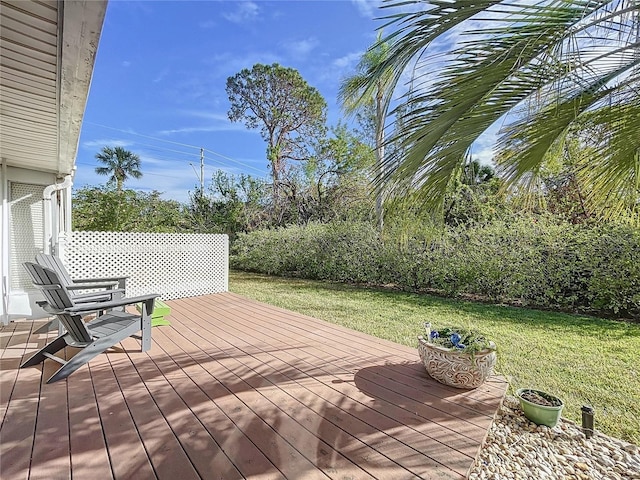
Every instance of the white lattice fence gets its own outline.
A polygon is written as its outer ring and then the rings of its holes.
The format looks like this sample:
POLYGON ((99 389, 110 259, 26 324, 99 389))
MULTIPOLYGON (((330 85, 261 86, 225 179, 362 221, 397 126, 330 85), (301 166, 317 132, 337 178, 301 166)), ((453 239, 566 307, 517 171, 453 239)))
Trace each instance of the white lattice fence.
POLYGON ((117 276, 124 275, 129 276, 127 283, 127 296, 134 296, 146 293, 158 293, 166 300, 228 291, 228 235, 209 234, 138 233, 112 232, 73 232, 60 252, 61 257, 73 277, 81 278, 117 276))

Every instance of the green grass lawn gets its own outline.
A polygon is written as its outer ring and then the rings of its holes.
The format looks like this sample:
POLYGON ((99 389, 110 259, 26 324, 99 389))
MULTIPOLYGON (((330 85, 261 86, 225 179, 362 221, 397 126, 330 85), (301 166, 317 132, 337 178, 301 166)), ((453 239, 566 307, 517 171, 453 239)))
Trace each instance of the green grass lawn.
POLYGON ((587 403, 595 408, 596 430, 640 445, 640 325, 590 317, 446 299, 432 296, 297 279, 289 279, 237 272, 230 272, 230 290, 241 295, 406 345, 417 346, 417 335, 423 331, 422 325, 428 320, 437 326, 456 325, 472 326, 480 330, 498 345, 498 372, 509 380, 511 393, 522 387, 538 388, 561 398, 565 401, 564 417, 580 423, 580 407, 587 403))

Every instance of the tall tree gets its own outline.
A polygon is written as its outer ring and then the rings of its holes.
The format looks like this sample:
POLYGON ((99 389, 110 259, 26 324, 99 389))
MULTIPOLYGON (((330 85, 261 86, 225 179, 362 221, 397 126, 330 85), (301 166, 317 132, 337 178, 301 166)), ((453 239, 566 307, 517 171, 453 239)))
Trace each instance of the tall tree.
POLYGON ((275 64, 269 65, 255 64, 251 70, 246 69, 227 79, 226 89, 231 105, 228 115, 232 122, 243 121, 248 128, 253 129, 260 128, 261 135, 267 143, 267 158, 270 163, 273 185, 274 201, 278 202, 280 181, 288 160, 302 160, 308 158, 309 141, 324 133, 326 120, 326 101, 316 89, 308 85, 297 70, 275 64))
POLYGON ((637 207, 640 197, 640 35, 640 3, 636 0, 599 1, 595 0, 532 0, 520 2, 493 0, 416 1, 410 11, 406 1, 396 0, 385 6, 398 11, 389 14, 390 24, 395 30, 384 40, 391 44, 386 60, 367 72, 366 88, 373 88, 393 70, 394 85, 413 68, 410 90, 402 99, 404 129, 399 135, 404 152, 397 169, 385 173, 385 183, 399 190, 418 188, 427 202, 440 206, 449 184, 463 165, 466 152, 475 140, 499 120, 506 122, 498 143, 501 173, 511 187, 535 188, 539 183, 539 172, 546 156, 578 121, 606 127, 608 134, 598 147, 599 153, 578 172, 590 186, 587 201, 612 215, 637 207))
POLYGON ((309 183, 308 191, 311 206, 307 220, 326 222, 338 219, 343 220, 371 220, 371 206, 369 191, 369 174, 375 161, 374 154, 369 144, 340 122, 337 126, 331 128, 331 134, 321 140, 316 147, 315 155, 304 165, 306 177, 309 183))
MULTIPOLYGON (((384 162, 385 158, 385 122, 394 87, 393 78, 393 70, 388 68, 375 78, 375 81, 367 82, 367 72, 381 68, 389 58, 389 43, 382 41, 380 31, 377 41, 362 57, 356 68, 356 73, 342 81, 339 92, 339 99, 345 112, 350 115, 360 113, 365 115, 370 112, 373 119, 375 134, 374 142, 376 157, 375 169, 377 179, 385 176, 384 162)), ((376 195, 376 215, 379 229, 382 230, 384 217, 382 192, 378 191, 376 195)))
POLYGON ((106 146, 94 157, 106 166, 94 168, 97 174, 101 175, 110 176, 106 185, 115 185, 118 193, 122 192, 124 182, 130 177, 138 179, 142 177, 141 164, 139 156, 121 147, 111 148, 106 146))

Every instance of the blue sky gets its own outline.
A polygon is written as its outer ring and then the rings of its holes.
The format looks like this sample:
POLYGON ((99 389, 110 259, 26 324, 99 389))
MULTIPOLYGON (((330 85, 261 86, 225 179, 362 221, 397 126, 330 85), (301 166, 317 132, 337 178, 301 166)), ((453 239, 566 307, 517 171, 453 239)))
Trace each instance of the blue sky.
POLYGON ((144 1, 130 2, 111 0, 108 6, 97 57, 78 150, 75 187, 103 184, 107 178, 95 175, 95 155, 105 146, 121 146, 141 156, 143 179, 127 181, 127 188, 162 191, 165 197, 187 202, 189 192, 199 183, 200 147, 205 149, 205 182, 217 169, 261 177, 268 176, 264 142, 257 131, 247 130, 243 124, 230 122, 227 117, 229 104, 225 89, 226 78, 258 63, 276 63, 297 69, 308 83, 319 90, 328 103, 328 123, 333 126, 343 117, 336 99, 340 80, 352 73, 362 54, 375 40, 377 28, 382 25, 376 0, 273 1, 240 0, 230 1, 144 1))

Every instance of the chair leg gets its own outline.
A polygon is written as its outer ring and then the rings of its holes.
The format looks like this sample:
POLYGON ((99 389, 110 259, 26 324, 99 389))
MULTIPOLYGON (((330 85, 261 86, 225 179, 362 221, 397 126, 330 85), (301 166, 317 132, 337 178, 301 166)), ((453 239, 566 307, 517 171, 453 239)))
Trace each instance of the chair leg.
POLYGON ((42 348, 27 360, 23 362, 20 368, 31 366, 41 363, 46 358, 46 354, 53 354, 63 349, 67 344, 66 339, 65 341, 66 334, 58 337, 50 343, 42 348))
POLYGON ((70 375, 93 358, 102 353, 105 349, 94 344, 84 348, 69 360, 48 379, 46 383, 48 384, 64 379, 70 375))
POLYGON ((141 318, 142 329, 141 327, 142 332, 141 341, 141 351, 144 352, 148 351, 151 347, 151 327, 152 329, 151 320, 151 315, 146 315, 141 318))

